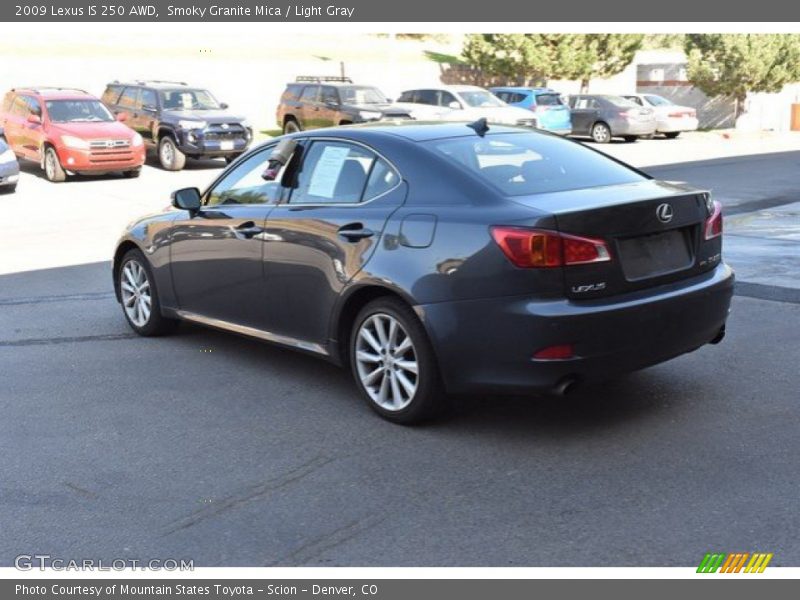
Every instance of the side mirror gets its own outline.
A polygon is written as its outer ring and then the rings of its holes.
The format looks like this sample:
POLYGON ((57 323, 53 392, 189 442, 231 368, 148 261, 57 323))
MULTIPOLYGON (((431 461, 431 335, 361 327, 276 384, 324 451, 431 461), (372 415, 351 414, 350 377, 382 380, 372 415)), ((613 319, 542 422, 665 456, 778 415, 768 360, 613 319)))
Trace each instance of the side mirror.
POLYGON ((224 110, 229 108, 229 106, 227 103, 223 102, 224 103, 220 103, 220 108, 224 110))
POLYGON ((448 107, 451 109, 458 110, 462 108, 460 103, 456 101, 453 101, 448 104, 448 107))
POLYGON ((41 117, 38 115, 34 114, 30 114, 27 118, 27 122, 31 124, 41 124, 41 117))
POLYGON ((128 114, 124 112, 120 112, 115 115, 116 120, 119 122, 124 122, 128 120, 128 114))
POLYGON ((172 206, 176 208, 189 211, 193 213, 199 210, 202 202, 200 192, 196 187, 180 189, 172 193, 171 196, 172 206))

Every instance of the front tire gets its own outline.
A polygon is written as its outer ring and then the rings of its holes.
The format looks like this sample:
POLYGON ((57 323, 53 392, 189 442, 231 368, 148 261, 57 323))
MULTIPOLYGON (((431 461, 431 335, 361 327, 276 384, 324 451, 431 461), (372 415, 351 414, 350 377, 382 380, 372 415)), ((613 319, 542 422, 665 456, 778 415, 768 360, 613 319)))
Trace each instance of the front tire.
POLYGON ((186 161, 186 155, 178 149, 176 142, 172 137, 166 135, 159 141, 158 153, 160 164, 165 170, 172 171, 179 171, 184 168, 186 161))
POLYGON ((157 290, 149 263, 141 251, 137 249, 132 249, 125 254, 121 262, 117 276, 123 313, 130 327, 139 335, 148 337, 162 335, 168 333, 174 329, 176 321, 162 317, 160 302, 157 290))
POLYGON ((680 132, 666 132, 664 134, 667 139, 673 139, 677 138, 680 134, 680 132))
POLYGON ((611 131, 608 125, 602 122, 598 122, 593 125, 591 132, 591 136, 594 142, 599 143, 610 143, 612 136, 611 131))
POLYGON ((66 181, 66 173, 61 164, 56 151, 52 146, 48 146, 45 151, 44 160, 44 167, 45 175, 48 181, 57 183, 66 181))
POLYGON ((438 365, 431 345, 423 326, 411 308, 401 301, 393 298, 380 298, 365 306, 356 318, 349 342, 350 363, 356 384, 370 407, 386 420, 401 424, 414 424, 431 418, 441 413, 447 402, 440 381, 438 365))

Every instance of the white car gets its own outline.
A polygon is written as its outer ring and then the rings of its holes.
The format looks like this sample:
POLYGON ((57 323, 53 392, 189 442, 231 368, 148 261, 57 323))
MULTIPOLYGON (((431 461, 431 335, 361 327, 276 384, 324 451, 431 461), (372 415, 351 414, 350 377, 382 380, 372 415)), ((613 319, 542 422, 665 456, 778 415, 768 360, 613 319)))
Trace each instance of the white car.
POLYGON ((644 107, 652 108, 655 112, 657 123, 657 133, 662 133, 668 138, 676 138, 682 131, 695 131, 698 127, 697 114, 695 108, 677 105, 664 97, 653 94, 629 94, 622 96, 644 107))
POLYGON ((408 110, 414 119, 425 121, 472 121, 485 117, 489 123, 536 128, 537 120, 531 111, 509 105, 484 88, 466 85, 454 85, 449 86, 427 87, 404 91, 400 96, 396 105, 408 110))

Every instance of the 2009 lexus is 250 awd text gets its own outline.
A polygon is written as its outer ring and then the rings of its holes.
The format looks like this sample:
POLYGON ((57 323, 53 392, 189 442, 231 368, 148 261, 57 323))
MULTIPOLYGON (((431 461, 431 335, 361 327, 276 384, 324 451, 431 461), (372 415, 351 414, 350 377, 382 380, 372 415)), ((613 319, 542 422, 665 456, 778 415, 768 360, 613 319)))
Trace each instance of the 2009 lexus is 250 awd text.
POLYGON ((545 133, 479 123, 387 124, 301 132, 270 141, 240 157, 203 193, 192 187, 173 193, 173 209, 134 222, 121 237, 113 262, 115 290, 131 328, 145 336, 168 333, 180 319, 279 343, 350 367, 357 387, 374 410, 391 421, 413 423, 437 413, 449 393, 563 393, 575 383, 603 379, 653 365, 722 339, 733 289, 734 274, 721 260, 722 207, 706 192, 659 181, 576 142, 545 133))

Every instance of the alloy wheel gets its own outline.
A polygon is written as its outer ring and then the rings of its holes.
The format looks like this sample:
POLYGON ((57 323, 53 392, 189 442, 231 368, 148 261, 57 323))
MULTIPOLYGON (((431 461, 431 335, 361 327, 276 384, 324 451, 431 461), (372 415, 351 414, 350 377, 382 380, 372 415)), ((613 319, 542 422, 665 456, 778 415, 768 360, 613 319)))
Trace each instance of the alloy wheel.
POLYGON ((45 155, 45 170, 47 179, 52 181, 55 177, 55 158, 53 150, 48 150, 45 155))
POLYGON ((141 328, 145 326, 150 319, 152 307, 152 298, 150 284, 144 267, 137 260, 130 260, 123 267, 120 277, 120 288, 124 310, 131 322, 137 327, 141 328))
POLYGON ((597 123, 594 127, 592 131, 592 136, 595 142, 601 143, 605 143, 609 141, 611 136, 608 127, 601 123, 597 123))
POLYGON ((355 350, 355 358, 358 376, 364 388, 373 402, 385 410, 395 412, 406 408, 415 397, 419 381, 419 366, 416 352, 412 339, 399 321, 394 317, 385 313, 376 313, 367 318, 358 329, 355 350))
POLYGON ((161 157, 162 164, 166 165, 170 165, 173 163, 175 154, 173 146, 170 141, 164 141, 161 146, 161 157))

